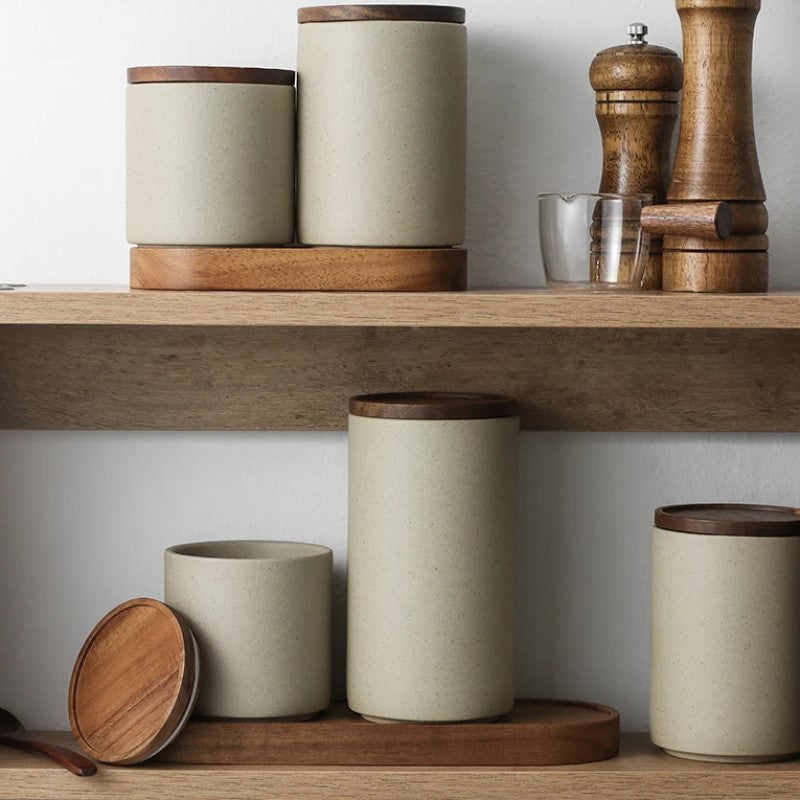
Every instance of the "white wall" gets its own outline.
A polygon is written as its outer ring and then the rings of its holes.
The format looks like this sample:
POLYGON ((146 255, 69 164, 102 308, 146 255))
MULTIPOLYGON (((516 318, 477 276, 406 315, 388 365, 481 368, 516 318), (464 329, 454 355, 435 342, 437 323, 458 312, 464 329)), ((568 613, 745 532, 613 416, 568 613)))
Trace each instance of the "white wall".
MULTIPOLYGON (((176 434, 0 432, 0 700, 31 726, 65 726, 65 692, 72 659, 91 625, 116 602, 138 594, 161 595, 161 550, 172 543, 214 537, 261 536, 312 539, 335 547, 339 572, 338 625, 343 626, 341 595, 345 541, 346 441, 343 434, 176 434)), ((0 282, 125 283, 127 256, 123 220, 123 142, 125 66, 152 63, 222 63, 293 67, 296 4, 287 0, 3 0, 0 6, 0 238, 0 282)), ((653 507, 666 502, 717 500, 799 503, 797 437, 716 437, 525 434, 523 444, 524 507, 520 554, 519 694, 585 697, 621 707, 626 729, 647 726, 647 538, 653 507)), ((626 23, 640 18, 651 24, 651 41, 680 49, 680 30, 671 0, 624 0, 600 5, 592 0, 473 0, 467 5, 471 55, 469 244, 473 286, 529 286, 542 284, 536 227, 536 193, 549 190, 593 190, 599 180, 600 154, 587 68, 596 50, 623 41, 626 23)), ((766 0, 757 29, 755 74, 757 128, 764 179, 770 196, 773 288, 797 286, 796 133, 800 126, 800 49, 796 45, 800 6, 793 0, 766 0)), ((340 642, 336 685, 342 686, 340 642)))

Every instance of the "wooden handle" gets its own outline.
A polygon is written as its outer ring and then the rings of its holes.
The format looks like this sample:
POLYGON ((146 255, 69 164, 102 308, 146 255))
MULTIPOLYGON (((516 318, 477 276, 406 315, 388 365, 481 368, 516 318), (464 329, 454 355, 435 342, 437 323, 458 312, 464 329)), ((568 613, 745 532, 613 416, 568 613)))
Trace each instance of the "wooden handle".
POLYGON ((65 747, 45 743, 40 741, 23 739, 7 736, 0 736, 0 745, 4 745, 24 751, 41 754, 49 758, 75 775, 81 777, 88 777, 96 774, 97 768, 95 763, 82 755, 65 747))
POLYGON ((687 236, 708 239, 726 239, 731 235, 733 228, 732 212, 730 204, 726 202, 710 202, 706 203, 677 203, 666 205, 656 205, 645 207, 642 212, 641 225, 643 230, 655 235, 672 235, 687 236))

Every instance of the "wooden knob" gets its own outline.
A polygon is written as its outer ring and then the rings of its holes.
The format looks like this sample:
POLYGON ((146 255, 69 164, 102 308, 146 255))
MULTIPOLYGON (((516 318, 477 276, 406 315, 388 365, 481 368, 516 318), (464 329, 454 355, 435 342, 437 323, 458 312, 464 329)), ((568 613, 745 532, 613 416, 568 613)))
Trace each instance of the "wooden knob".
POLYGON ((643 209, 641 221, 642 229, 654 235, 674 235, 707 239, 726 239, 731 235, 733 228, 731 205, 722 201, 712 203, 680 203, 650 206, 643 209))

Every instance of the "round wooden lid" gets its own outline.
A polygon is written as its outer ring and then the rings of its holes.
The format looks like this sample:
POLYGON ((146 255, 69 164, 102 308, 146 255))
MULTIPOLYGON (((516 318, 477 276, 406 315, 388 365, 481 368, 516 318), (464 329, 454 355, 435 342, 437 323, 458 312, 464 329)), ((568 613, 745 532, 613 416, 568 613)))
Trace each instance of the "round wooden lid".
MULTIPOLYGON (((634 44, 630 43, 605 49, 598 53, 590 66, 590 79, 592 87, 596 92, 637 91, 658 91, 669 93, 680 91, 683 84, 683 62, 675 51, 664 47, 643 43, 634 44)), ((645 34, 648 29, 641 27, 645 34)), ((636 27, 631 25, 629 31, 636 27)))
POLYGON ((127 73, 128 84, 149 83, 169 83, 173 82, 196 83, 225 83, 282 85, 293 86, 295 82, 295 72, 291 70, 248 67, 210 66, 141 66, 128 68, 127 73))
POLYGON ((517 403, 512 399, 498 395, 474 393, 444 392, 410 392, 402 393, 369 394, 350 398, 350 413, 355 416, 390 419, 421 420, 443 420, 482 419, 512 417, 517 415, 517 403))
POLYGON ((68 709, 72 732, 83 748, 95 760, 115 764, 135 764, 152 757, 174 739, 187 722, 195 703, 199 681, 199 653, 190 629, 167 605, 153 599, 139 598, 121 604, 108 613, 91 631, 78 656, 70 680, 68 709))
POLYGON ((460 7, 427 5, 369 4, 368 5, 339 5, 306 7, 298 9, 298 24, 325 22, 350 21, 419 21, 442 22, 462 24, 465 22, 465 9, 460 7))
POLYGON ((800 509, 795 508, 761 505, 733 504, 695 504, 662 507, 655 511, 655 526, 661 529, 679 532, 713 535, 766 537, 788 537, 800 535, 800 509))

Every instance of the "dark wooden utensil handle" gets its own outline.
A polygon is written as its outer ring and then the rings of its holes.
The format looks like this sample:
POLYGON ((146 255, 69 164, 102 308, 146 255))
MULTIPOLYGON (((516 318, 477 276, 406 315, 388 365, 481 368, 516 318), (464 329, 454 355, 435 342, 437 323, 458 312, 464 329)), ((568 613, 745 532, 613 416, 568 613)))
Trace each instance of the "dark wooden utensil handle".
POLYGON ((677 203, 649 206, 643 209, 641 223, 642 229, 655 235, 673 235, 697 237, 707 239, 726 239, 731 236, 733 225, 732 213, 730 204, 725 202, 709 202, 705 203, 677 203))
POLYGON ((82 755, 65 747, 45 743, 40 741, 23 739, 7 736, 0 736, 0 745, 6 745, 20 750, 44 755, 77 776, 86 777, 96 774, 97 768, 95 763, 82 755))

